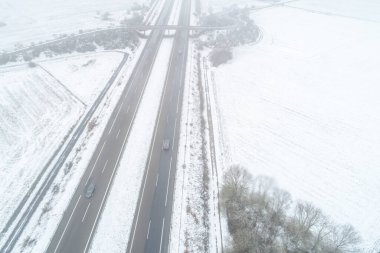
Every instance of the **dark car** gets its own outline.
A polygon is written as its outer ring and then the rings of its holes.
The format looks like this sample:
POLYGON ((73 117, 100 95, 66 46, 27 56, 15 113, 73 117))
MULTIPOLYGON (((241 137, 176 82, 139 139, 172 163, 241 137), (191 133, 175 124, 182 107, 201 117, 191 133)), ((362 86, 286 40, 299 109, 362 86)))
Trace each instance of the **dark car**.
POLYGON ((86 189, 85 193, 85 197, 89 199, 90 198, 93 196, 95 189, 95 185, 92 181, 92 183, 90 183, 86 189))

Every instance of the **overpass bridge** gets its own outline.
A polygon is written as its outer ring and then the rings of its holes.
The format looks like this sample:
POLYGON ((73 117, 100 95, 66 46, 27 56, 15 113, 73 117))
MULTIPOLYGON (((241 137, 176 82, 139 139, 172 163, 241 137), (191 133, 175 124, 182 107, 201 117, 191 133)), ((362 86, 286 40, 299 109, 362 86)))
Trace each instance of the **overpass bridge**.
MULTIPOLYGON (((229 30, 237 28, 237 25, 221 26, 194 26, 174 25, 139 25, 135 26, 120 26, 113 29, 118 29, 135 30, 139 31, 158 30, 177 30, 197 31, 218 30, 229 30)), ((112 30, 112 28, 110 29, 106 29, 108 30, 112 30)))
POLYGON ((147 35, 144 33, 156 30, 165 30, 165 37, 173 37, 176 31, 190 31, 190 37, 194 37, 194 33, 191 33, 196 31, 201 32, 205 32, 213 30, 231 30, 235 29, 239 26, 235 24, 234 25, 224 26, 196 26, 174 25, 141 25, 121 26, 99 29, 61 38, 49 41, 35 45, 22 48, 9 52, 0 52, 0 56, 12 55, 17 54, 17 55, 39 47, 52 45, 53 44, 75 38, 79 38, 94 35, 101 32, 108 31, 126 30, 131 31, 136 31, 141 37, 145 37, 147 35))

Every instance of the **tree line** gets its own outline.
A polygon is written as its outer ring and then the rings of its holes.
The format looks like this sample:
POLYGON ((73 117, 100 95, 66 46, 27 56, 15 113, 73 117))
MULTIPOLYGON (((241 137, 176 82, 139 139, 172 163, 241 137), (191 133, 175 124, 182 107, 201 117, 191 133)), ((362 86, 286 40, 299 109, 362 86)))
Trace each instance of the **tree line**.
POLYGON ((208 15, 200 18, 200 24, 204 26, 231 26, 235 24, 236 28, 229 30, 211 31, 206 33, 205 39, 200 39, 198 45, 200 48, 207 47, 212 49, 210 56, 210 60, 215 67, 226 62, 233 57, 231 48, 237 46, 251 43, 256 41, 259 36, 259 29, 255 24, 253 20, 250 16, 250 10, 247 8, 240 8, 233 6, 227 11, 208 15))
POLYGON ((361 252, 359 245, 361 239, 359 234, 354 227, 348 224, 337 224, 332 221, 318 208, 309 202, 301 201, 293 202, 290 194, 276 186, 273 179, 264 176, 252 177, 244 168, 234 165, 224 175, 224 181, 221 192, 222 207, 227 218, 228 229, 232 238, 232 243, 226 251, 232 253, 348 253, 361 252))
POLYGON ((100 48, 107 50, 122 49, 129 48, 134 49, 139 43, 137 32, 120 29, 121 30, 105 30, 90 34, 86 34, 79 36, 65 39, 57 42, 40 45, 35 46, 28 50, 26 50, 20 53, 12 53, 0 55, 0 65, 21 60, 30 61, 38 57, 43 53, 47 57, 52 57, 58 55, 76 52, 82 53, 94 51, 100 48))

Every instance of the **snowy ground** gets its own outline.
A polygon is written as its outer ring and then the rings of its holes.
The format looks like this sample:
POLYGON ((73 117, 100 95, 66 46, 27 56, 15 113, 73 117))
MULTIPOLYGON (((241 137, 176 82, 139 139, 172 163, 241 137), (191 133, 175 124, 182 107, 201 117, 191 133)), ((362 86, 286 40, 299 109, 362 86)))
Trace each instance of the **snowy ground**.
MULTIPOLYGON (((208 80, 206 71, 200 71, 203 57, 200 56, 194 41, 190 40, 189 45, 186 77, 183 97, 181 123, 180 127, 181 131, 179 146, 176 176, 174 191, 174 198, 170 239, 170 252, 221 252, 223 245, 221 235, 218 202, 218 184, 219 180, 217 170, 216 161, 213 150, 214 145, 214 140, 209 131, 211 123, 210 119, 211 113, 207 110, 209 102, 208 90, 206 84, 208 80)), ((190 24, 198 24, 198 19, 195 14, 196 4, 195 0, 192 5, 191 17, 190 24)), ((201 10, 205 13, 207 8, 202 1, 201 10)))
POLYGON ((47 163, 79 121, 81 117, 90 107, 105 85, 120 62, 123 54, 119 53, 104 53, 100 54, 89 54, 85 56, 78 56, 63 58, 53 61, 45 61, 40 64, 46 68, 37 67, 31 68, 21 65, 17 67, 6 68, 0 69, 0 81, 1 85, 0 94, 0 146, 0 180, 2 196, 0 204, 0 229, 4 226, 18 204, 30 189, 33 182, 37 179, 47 163), (85 102, 88 106, 84 105, 81 101, 85 102), (50 69, 47 73, 45 69, 50 69))
MULTIPOLYGON (((217 12, 227 10, 227 12, 231 5, 235 5, 240 7, 243 8, 247 7, 248 8, 260 8, 269 6, 283 3, 284 2, 292 1, 292 0, 232 0, 234 1, 228 0, 204 0, 201 4, 206 5, 203 10, 206 11, 217 12)), ((294 0, 293 1, 297 1, 298 0, 294 0)))
POLYGON ((108 81, 122 59, 123 57, 123 53, 117 52, 104 52, 106 53, 101 53, 81 55, 70 57, 61 58, 57 60, 52 60, 41 62, 40 64, 43 68, 51 73, 55 77, 69 90, 73 93, 86 105, 91 105, 97 97, 108 81))
POLYGON ((25 66, 11 68, 6 71, 0 71, 0 166, 0 190, 1 194, 0 203, 0 228, 2 229, 21 199, 28 191, 31 185, 69 132, 75 125, 85 110, 83 105, 78 101, 61 85, 44 71, 37 67, 32 69, 25 66))
MULTIPOLYGON (((32 217, 28 225, 21 236, 15 248, 15 252, 44 252, 59 223, 62 216, 73 193, 74 193, 84 171, 96 147, 116 103, 122 92, 124 85, 117 85, 119 82, 125 84, 129 77, 145 43, 142 43, 133 55, 131 55, 114 84, 93 117, 91 121, 96 123, 92 129, 88 128, 78 141, 74 149, 67 160, 67 162, 72 161, 74 166, 69 170, 61 170, 57 176, 50 190, 32 217)), ((116 54, 114 65, 120 59, 116 54)), ((92 75, 101 73, 98 68, 92 75)), ((91 77, 87 79, 91 86, 91 77)), ((92 56, 96 59, 96 55, 92 56)))
POLYGON ((124 152, 118 168, 103 212, 95 235, 91 247, 90 252, 125 252, 127 248, 130 231, 140 190, 154 129, 166 75, 166 67, 168 66, 173 40, 169 38, 162 43, 144 93, 124 152))
POLYGON ((174 195, 173 209, 170 240, 170 252, 206 252, 205 247, 209 246, 209 241, 204 242, 204 238, 209 238, 209 231, 204 225, 204 220, 208 225, 208 217, 203 215, 204 209, 204 203, 201 197, 203 190, 203 169, 208 170, 202 157, 202 133, 201 124, 200 91, 198 86, 198 74, 196 58, 196 51, 190 42, 188 61, 188 65, 186 77, 181 120, 181 132, 179 144, 179 152, 178 156, 174 195))
POLYGON ((120 23, 118 22, 127 14, 127 10, 131 7, 134 2, 141 3, 149 3, 145 0, 135 0, 131 1, 119 0, 85 0, 81 1, 73 0, 36 0, 32 1, 20 0, 2 0, 0 3, 0 22, 4 24, 0 29, 0 50, 12 50, 17 42, 25 45, 34 42, 44 41, 48 39, 53 39, 55 34, 66 34, 77 33, 80 29, 84 30, 98 28, 103 28, 120 23), (103 20, 102 15, 107 12, 110 13, 110 20, 103 20))
POLYGON ((275 178, 280 186, 290 192, 294 199, 304 199, 312 202, 338 223, 350 223, 356 227, 362 235, 364 248, 369 249, 380 237, 380 203, 373 198, 380 195, 380 131, 380 101, 378 97, 380 74, 378 67, 380 63, 380 24, 363 20, 363 15, 374 18, 379 10, 374 0, 360 1, 360 9, 353 18, 349 17, 355 7, 353 1, 320 1, 302 0, 290 4, 307 10, 284 6, 278 6, 254 12, 252 16, 263 32, 263 40, 255 45, 245 46, 234 50, 234 59, 229 63, 214 69, 217 98, 223 130, 224 142, 229 151, 223 154, 230 164, 238 163, 249 169, 255 175, 264 174, 275 178), (338 13, 338 16, 308 11, 316 6, 320 10, 338 13))
POLYGON ((286 4, 290 6, 299 8, 313 12, 319 12, 324 13, 328 15, 336 15, 349 18, 355 18, 360 20, 369 21, 380 23, 380 2, 376 0, 367 0, 363 1, 353 0, 333 0, 335 1, 327 0, 304 0, 300 1, 296 1, 286 4))

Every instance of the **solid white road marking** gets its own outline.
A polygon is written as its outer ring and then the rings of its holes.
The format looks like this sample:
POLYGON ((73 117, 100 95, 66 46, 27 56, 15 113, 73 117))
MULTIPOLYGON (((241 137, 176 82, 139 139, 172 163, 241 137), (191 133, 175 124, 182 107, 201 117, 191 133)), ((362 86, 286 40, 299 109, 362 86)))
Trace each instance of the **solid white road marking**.
POLYGON ((176 117, 174 129, 174 133, 172 143, 172 150, 174 150, 174 144, 176 133, 177 119, 176 117))
POLYGON ((108 158, 102 170, 102 175, 107 165, 108 161, 108 158))
POLYGON ((110 132, 111 132, 116 121, 116 119, 117 119, 122 107, 122 103, 119 107, 118 111, 115 117, 114 118, 113 122, 109 130, 108 134, 110 134, 110 132))
POLYGON ((179 95, 181 94, 178 94, 178 96, 176 108, 176 113, 178 113, 179 109, 179 95))
POLYGON ((147 239, 148 239, 150 230, 151 220, 149 222, 147 235, 147 239))
POLYGON ((101 154, 106 142, 104 142, 100 151, 94 164, 87 180, 86 181, 85 185, 87 185, 88 182, 92 174, 94 169, 101 154))
POLYGON ((161 253, 162 247, 162 242, 164 229, 165 223, 164 224, 165 220, 165 216, 163 219, 162 229, 161 236, 160 244, 160 248, 159 252, 161 253))
POLYGON ((169 189, 170 180, 170 176, 172 164, 172 156, 170 160, 169 170, 168 179, 167 188, 165 202, 165 208, 167 205, 167 201, 169 189))
MULTIPOLYGON (((128 88, 128 89, 125 95, 124 96, 124 100, 126 98, 129 93, 129 92, 131 88, 131 84, 128 88)), ((136 74, 133 78, 132 82, 130 83, 133 84, 133 82, 136 77, 136 74)))
POLYGON ((57 245, 54 251, 54 253, 57 252, 58 249, 61 241, 66 231, 71 219, 76 208, 81 198, 81 195, 80 195, 75 205, 73 210, 65 227, 63 232, 62 233, 57 245))
POLYGON ((90 202, 87 207, 83 217, 82 220, 82 224, 86 216, 88 210, 91 203, 92 202, 90 202))
POLYGON ((159 176, 159 174, 157 174, 157 176, 155 186, 157 187, 158 180, 159 176))

